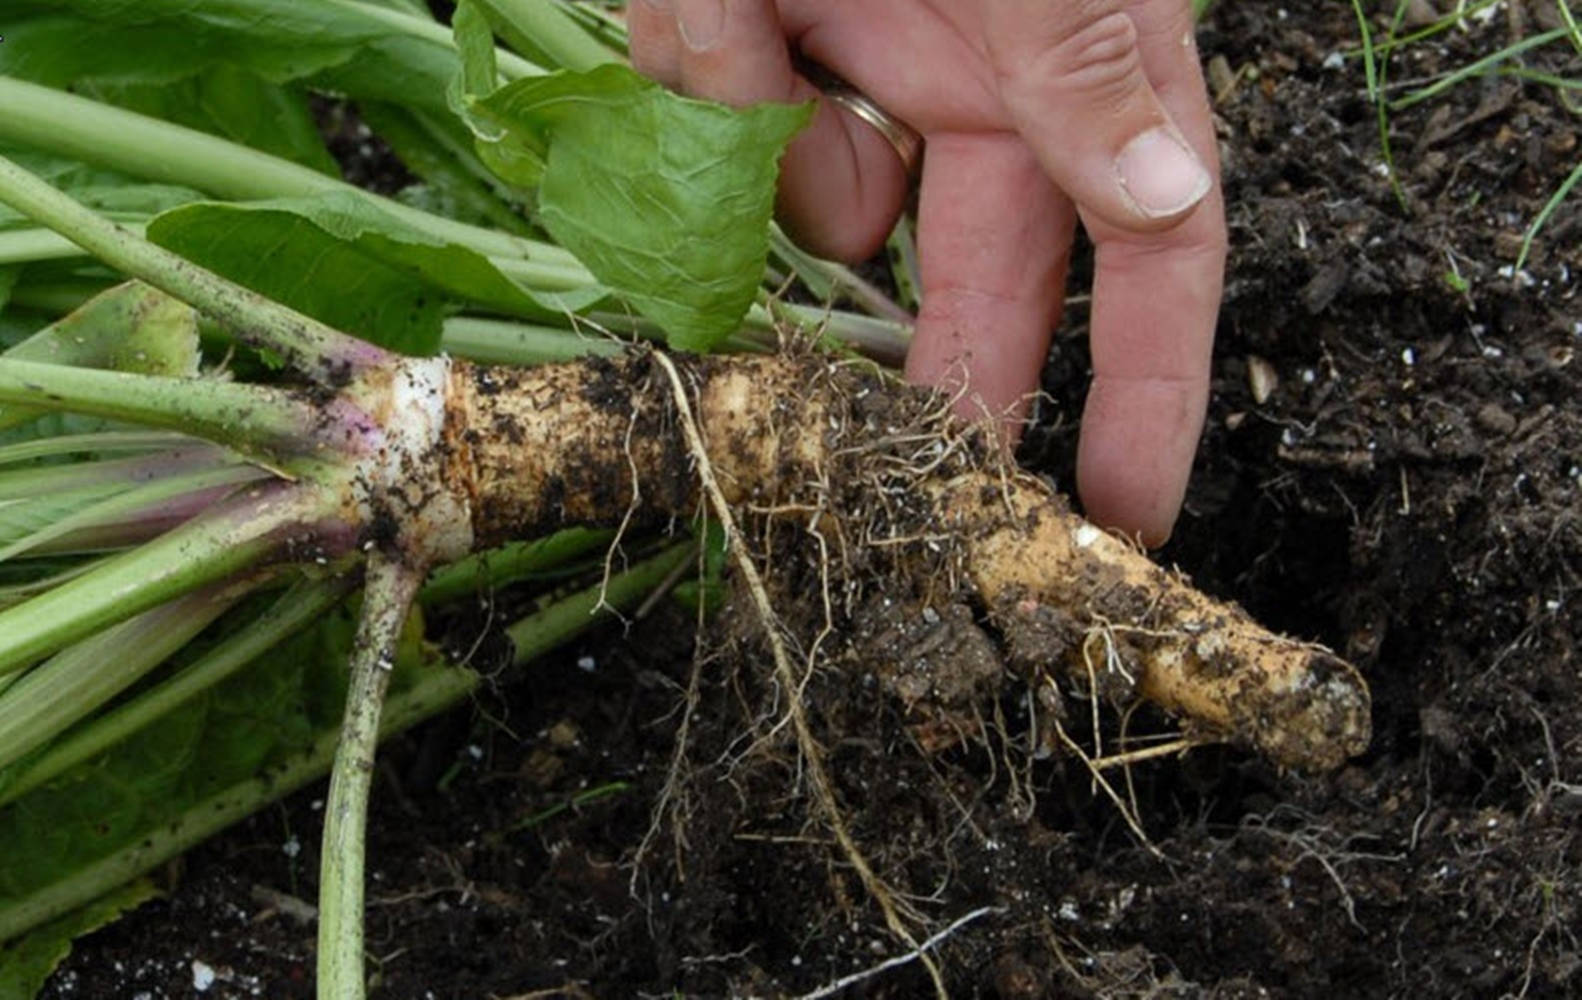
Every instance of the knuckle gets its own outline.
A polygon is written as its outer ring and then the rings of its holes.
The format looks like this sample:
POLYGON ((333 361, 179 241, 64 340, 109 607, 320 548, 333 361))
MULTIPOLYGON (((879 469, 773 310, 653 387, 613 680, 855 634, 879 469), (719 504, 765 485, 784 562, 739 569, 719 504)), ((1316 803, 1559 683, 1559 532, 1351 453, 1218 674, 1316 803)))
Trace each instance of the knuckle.
POLYGON ((1080 3, 1073 17, 1063 25, 1061 33, 1023 64, 1018 74, 1023 85, 1043 90, 1053 87, 1111 105, 1123 103, 1145 84, 1136 25, 1128 15, 1107 3, 1080 3))

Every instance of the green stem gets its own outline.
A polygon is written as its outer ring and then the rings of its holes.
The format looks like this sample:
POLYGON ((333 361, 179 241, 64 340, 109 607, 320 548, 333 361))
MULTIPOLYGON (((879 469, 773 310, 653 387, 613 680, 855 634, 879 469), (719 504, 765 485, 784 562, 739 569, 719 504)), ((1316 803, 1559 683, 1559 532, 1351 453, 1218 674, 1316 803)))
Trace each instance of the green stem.
POLYGON ((89 210, 4 156, 0 156, 0 199, 28 217, 64 235, 110 265, 164 291, 229 326, 247 343, 280 353, 299 370, 325 383, 343 376, 347 366, 359 371, 389 360, 390 354, 227 280, 133 234, 89 210))
POLYGON ((631 605, 655 588, 697 555, 697 545, 688 543, 677 545, 623 573, 613 576, 605 583, 591 587, 507 628, 506 634, 513 644, 515 664, 523 664, 541 655, 606 615, 631 605))
POLYGON ((478 553, 433 572, 418 596, 418 602, 425 606, 445 603, 464 596, 503 586, 558 567, 613 540, 615 532, 605 529, 571 528, 532 542, 511 543, 489 551, 478 553))
POLYGON ((165 477, 123 491, 56 519, 8 545, 0 546, 0 563, 28 552, 55 551, 96 547, 82 544, 86 541, 104 544, 106 539, 124 537, 130 530, 134 537, 148 537, 166 524, 183 497, 213 497, 217 491, 270 477, 270 473, 253 466, 236 463, 218 468, 204 469, 186 475, 165 477), (151 521, 157 526, 137 531, 137 527, 151 521))
POLYGON ((322 413, 309 402, 272 387, 204 378, 179 378, 119 372, 0 358, 0 402, 76 412, 185 432, 251 452, 302 450, 322 413))
MULTIPOLYGON (((318 0, 318 2, 342 6, 401 30, 405 34, 437 43, 447 48, 454 49, 454 41, 451 31, 431 18, 418 16, 380 5, 353 0, 318 0)), ((498 70, 508 80, 545 74, 543 68, 516 54, 498 49, 495 56, 498 70)))
MULTIPOLYGON (((333 730, 317 735, 307 751, 205 800, 170 821, 156 824, 145 837, 14 904, 0 907, 0 941, 4 941, 104 894, 108 890, 153 869, 220 830, 324 775, 336 753, 340 735, 333 730)), ((512 627, 519 654, 523 649, 544 650, 558 646, 605 617, 599 613, 629 608, 659 584, 689 555, 690 546, 681 546, 612 578, 605 587, 595 586, 551 606, 512 627)), ((392 695, 383 712, 379 732, 385 738, 459 703, 477 690, 479 675, 463 668, 425 670, 416 684, 392 695)))
POLYGON ((59 652, 18 679, 0 697, 0 768, 6 768, 101 706, 147 674, 226 610, 240 595, 228 589, 222 594, 209 589, 185 596, 145 612, 59 652))
POLYGON ((281 483, 251 488, 211 512, 140 547, 97 564, 93 569, 33 598, 0 611, 0 676, 9 674, 94 633, 162 603, 261 564, 279 548, 285 536, 301 537, 334 512, 335 504, 313 491, 281 483))
POLYGON ((770 252, 783 261, 802 277, 803 282, 823 301, 834 302, 841 295, 877 316, 899 324, 910 324, 914 317, 876 286, 859 276, 844 265, 817 257, 796 246, 778 225, 770 225, 770 252))
POLYGON ((344 576, 302 583, 288 590, 264 613, 180 672, 56 742, 0 790, 0 806, 13 800, 99 754, 120 741, 178 709, 230 677, 325 612, 352 589, 344 576))
POLYGON ((21 442, 0 447, 0 465, 33 461, 37 459, 70 454, 97 454, 110 452, 167 450, 195 444, 188 436, 164 432, 114 431, 108 432, 56 436, 21 442))
MULTIPOLYGON (((169 822, 156 825, 131 845, 79 870, 24 899, 0 909, 0 941, 9 940, 23 932, 97 898, 110 889, 155 868, 230 825, 322 776, 335 755, 339 734, 332 730, 319 735, 304 753, 206 799, 169 822)), ((385 712, 382 733, 386 737, 461 701, 476 689, 479 679, 476 673, 461 668, 429 671, 420 683, 394 697, 385 712)))
POLYGON ((339 745, 335 756, 326 807, 321 854, 317 980, 318 996, 341 1000, 362 1000, 365 994, 363 958, 364 884, 367 810, 382 704, 395 661, 402 628, 423 574, 377 552, 369 559, 363 605, 350 665, 350 679, 339 745))
POLYGON ((542 52, 554 66, 575 71, 586 71, 605 64, 620 61, 617 56, 589 35, 566 13, 546 0, 480 0, 491 15, 489 20, 499 34, 519 50, 542 52))
POLYGON ((1570 29, 1559 27, 1529 37, 1472 62, 1445 76, 1435 83, 1415 91, 1391 104, 1392 110, 1402 110, 1433 97, 1468 78, 1481 75, 1501 62, 1533 49, 1567 37, 1570 29))
POLYGON ((280 197, 299 197, 333 191, 357 193, 427 234, 489 254, 561 261, 576 260, 562 248, 462 223, 377 196, 312 169, 200 131, 13 78, 0 77, 0 142, 21 144, 167 184, 190 187, 227 200, 259 200, 280 197))
POLYGON ((532 365, 573 360, 590 356, 609 356, 620 353, 626 348, 618 341, 561 328, 516 322, 465 317, 453 317, 443 322, 442 349, 447 353, 490 364, 532 365))
MULTIPOLYGON (((48 228, 29 228, 0 232, 0 265, 67 259, 84 256, 83 247, 48 228)), ((122 223, 123 228, 130 232, 141 234, 142 225, 122 223)))
POLYGON ((1553 213, 1578 183, 1582 181, 1582 162, 1579 162, 1548 200, 1531 223, 1524 236, 1514 270, 1518 273, 1524 268, 1532 248, 1533 243, 1539 232, 1553 213))
POLYGON ((0 501, 44 497, 57 497, 83 489, 119 493, 130 485, 206 471, 234 462, 234 457, 220 447, 204 442, 185 439, 174 447, 157 452, 129 457, 44 465, 10 470, 0 473, 0 501))

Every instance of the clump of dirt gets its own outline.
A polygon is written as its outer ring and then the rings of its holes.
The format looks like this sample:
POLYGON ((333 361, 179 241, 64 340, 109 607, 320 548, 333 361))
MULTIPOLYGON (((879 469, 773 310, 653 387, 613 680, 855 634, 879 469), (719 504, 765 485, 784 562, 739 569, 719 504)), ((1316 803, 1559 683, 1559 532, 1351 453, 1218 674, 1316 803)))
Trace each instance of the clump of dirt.
MULTIPOLYGON (((864 641, 893 651, 888 668, 818 672, 808 681, 831 774, 854 836, 926 936, 964 921, 929 950, 955 996, 1049 997, 1573 996, 1582 980, 1582 686, 1578 658, 1582 568, 1582 298, 1582 201, 1561 204, 1523 274, 1506 273, 1529 222, 1579 159, 1576 122, 1546 87, 1506 76, 1475 79, 1390 119, 1407 212, 1380 170, 1376 119, 1354 59, 1355 25, 1348 4, 1282 7, 1218 4, 1201 46, 1224 65, 1213 74, 1233 243, 1207 432, 1181 524, 1164 558, 1274 627, 1327 644, 1363 667, 1374 690, 1374 743, 1366 755, 1324 778, 1285 776, 1239 750, 1200 748, 1094 773, 1050 731, 1051 718, 1091 755, 1149 750, 1173 729, 1150 711, 1095 713, 1080 684, 1053 695, 1033 684, 919 720, 905 693, 932 687, 917 661, 949 648, 950 682, 974 691, 977 616, 925 601, 872 616, 864 641)), ((694 656, 690 613, 671 605, 532 667, 529 676, 397 741, 382 754, 372 822, 369 954, 382 996, 400 997, 806 994, 904 955, 810 801, 795 744, 775 728, 787 695, 760 665, 694 656)), ((314 899, 322 790, 308 790, 194 851, 172 875, 173 893, 82 943, 46 996, 189 995, 196 961, 218 975, 206 996, 311 996, 312 932, 295 901, 314 899)), ((1046 374, 1050 417, 1023 449, 1035 469, 1069 482, 1079 410, 1087 374, 1084 316, 1072 312, 1046 374)), ((1545 5, 1507 3, 1488 27, 1446 33, 1396 54, 1391 79, 1429 78, 1544 27, 1545 5)), ((862 979, 847 995, 913 998, 933 989, 918 961, 862 979)), ((1058 620, 1002 644, 1069 644, 1058 620)), ((1533 69, 1562 70, 1575 59, 1562 48, 1532 53, 1533 69)))

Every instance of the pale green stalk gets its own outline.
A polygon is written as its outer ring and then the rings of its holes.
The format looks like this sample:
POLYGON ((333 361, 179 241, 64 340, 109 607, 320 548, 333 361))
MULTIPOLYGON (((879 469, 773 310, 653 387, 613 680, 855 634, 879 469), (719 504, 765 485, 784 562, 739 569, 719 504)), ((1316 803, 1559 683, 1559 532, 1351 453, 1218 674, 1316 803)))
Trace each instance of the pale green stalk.
POLYGON ((514 663, 523 664, 547 652, 604 614, 631 605, 697 557, 697 547, 693 543, 674 546, 625 573, 613 576, 605 584, 587 589, 507 628, 505 633, 512 643, 514 663))
POLYGON ((490 14, 489 20, 499 35, 518 49, 542 52, 555 66, 574 71, 585 71, 605 64, 622 61, 617 55, 594 39, 563 11, 546 0, 477 0, 490 14))
POLYGON ((343 576, 299 584, 282 595, 270 608, 193 663, 129 701, 61 738, 26 766, 13 780, 0 786, 0 805, 4 805, 101 753, 136 732, 183 707, 194 698, 218 685, 324 613, 351 590, 351 581, 343 576))
POLYGON ((488 254, 539 259, 576 267, 574 256, 560 247, 450 220, 365 191, 312 169, 203 132, 94 101, 55 89, 0 75, 0 141, 21 144, 163 183, 193 188, 226 200, 259 200, 339 191, 357 193, 426 234, 488 254))
POLYGON ((69 647, 21 676, 0 697, 0 770, 12 764, 103 705, 167 659, 230 606, 241 594, 209 590, 189 594, 143 613, 69 647))
POLYGON ((0 501, 40 497, 55 497, 79 490, 106 489, 120 491, 136 483, 208 470, 235 461, 225 450, 207 442, 188 439, 174 447, 163 451, 131 457, 27 467, 0 472, 0 501))
MULTIPOLYGON (((0 941, 9 940, 29 929, 65 913, 142 874, 152 870, 219 831, 324 775, 336 751, 338 732, 331 729, 317 736, 307 751, 208 798, 170 822, 159 824, 131 845, 77 871, 16 903, 0 908, 0 941)), ((420 683, 394 697, 384 713, 383 735, 392 734, 457 703, 477 688, 478 674, 458 668, 431 671, 420 683)))
MULTIPOLYGON (((339 733, 332 729, 316 736, 308 750, 207 799, 170 822, 159 824, 135 843, 14 904, 0 908, 0 942, 71 910, 139 875, 152 870, 215 833, 324 775, 336 752, 339 733)), ((552 649, 617 611, 628 609, 667 578, 679 564, 675 549, 543 610, 511 627, 518 649, 552 649)), ((382 713, 380 729, 384 738, 455 705, 476 691, 480 678, 475 672, 459 667, 426 671, 416 684, 391 696, 382 713)))
POLYGON ((434 572, 419 593, 418 602, 424 606, 444 603, 471 594, 479 594, 564 565, 571 560, 612 542, 616 533, 607 529, 578 528, 566 529, 536 541, 511 543, 492 550, 477 553, 434 572))
POLYGON ((383 699, 394 667, 402 628, 422 578, 422 573, 376 551, 368 560, 361 615, 351 657, 346 706, 326 804, 321 855, 317 981, 318 995, 339 1000, 361 1000, 366 995, 363 962, 364 883, 367 811, 383 699))
POLYGON ((95 454, 128 451, 151 451, 189 446, 195 443, 191 438, 178 434, 150 431, 115 431, 97 433, 54 436, 20 442, 0 447, 0 465, 29 462, 42 458, 71 454, 95 454))
MULTIPOLYGON (((448 48, 454 48, 454 40, 449 29, 428 17, 414 15, 390 8, 354 0, 316 0, 319 2, 354 9, 365 16, 401 30, 404 34, 434 42, 448 48)), ((545 74, 543 68, 516 54, 498 49, 495 56, 498 72, 508 80, 545 74)))
MULTIPOLYGON (((67 259, 83 256, 85 252, 82 247, 48 228, 30 228, 0 231, 0 265, 67 259)), ((143 225, 123 223, 124 228, 141 236, 143 225)))
POLYGON ((390 354, 204 269, 104 219, 5 157, 0 155, 0 200, 27 216, 72 240, 106 263, 168 293, 232 328, 241 339, 255 346, 276 351, 301 372, 327 382, 347 369, 360 370, 390 360, 390 354))
POLYGON ((118 372, 0 358, 0 402, 65 410, 188 433, 251 452, 298 452, 310 446, 309 436, 323 416, 312 403, 272 387, 204 378, 178 378, 118 372))
POLYGON ((625 344, 590 332, 585 334, 563 328, 516 322, 465 317, 454 317, 444 321, 441 345, 444 352, 485 363, 527 365, 567 361, 590 356, 610 356, 625 351, 625 344))
POLYGON ((93 569, 20 604, 0 610, 0 675, 8 674, 125 619, 204 586, 257 567, 278 550, 287 537, 302 537, 334 513, 334 503, 311 490, 280 483, 250 488, 213 511, 146 544, 96 564, 93 569))
POLYGON ((131 488, 60 518, 0 549, 0 561, 5 561, 81 532, 102 528, 135 515, 147 516, 147 512, 182 497, 269 478, 271 474, 254 466, 232 464, 227 467, 203 470, 183 476, 162 477, 154 481, 131 488))

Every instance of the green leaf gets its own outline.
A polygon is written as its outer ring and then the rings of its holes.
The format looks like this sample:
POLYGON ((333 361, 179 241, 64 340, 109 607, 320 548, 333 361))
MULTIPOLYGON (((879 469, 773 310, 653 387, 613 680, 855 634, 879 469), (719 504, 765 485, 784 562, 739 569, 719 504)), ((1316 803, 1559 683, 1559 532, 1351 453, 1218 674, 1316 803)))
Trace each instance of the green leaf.
POLYGON ((115 483, 104 483, 96 485, 17 500, 0 500, 0 551, 21 540, 46 530, 59 520, 71 516, 123 491, 127 484, 115 483))
POLYGON ((303 94, 267 80, 244 68, 224 62, 176 83, 138 83, 100 82, 77 86, 79 94, 225 138, 303 165, 339 179, 339 168, 325 147, 303 94))
POLYGON ((533 319, 552 319, 565 310, 586 308, 605 295, 599 288, 557 297, 534 294, 504 274, 486 256, 417 231, 358 193, 335 191, 323 195, 246 204, 196 203, 162 214, 148 226, 149 238, 191 260, 330 325, 383 346, 413 354, 429 354, 438 348, 443 315, 451 305, 473 304, 533 319))
POLYGON ((394 105, 364 101, 358 109, 363 121, 388 144, 405 166, 426 183, 421 186, 409 187, 396 195, 403 203, 475 225, 490 226, 521 236, 535 236, 505 185, 480 162, 472 147, 471 136, 456 120, 415 113, 394 105))
MULTIPOLYGON (((157 375, 191 375, 197 372, 199 344, 196 313, 191 307, 141 282, 127 282, 100 294, 74 312, 4 352, 6 358, 157 375)), ((36 418, 44 411, 18 406, 0 407, 0 431, 36 418)))
MULTIPOLYGON (((348 602, 281 643, 245 670, 138 731, 99 756, 69 770, 0 809, 0 920, 0 928, 12 927, 34 895, 138 841, 213 796, 307 751, 319 736, 338 728, 345 691, 346 661, 355 633, 355 605, 348 602)), ((401 644, 391 691, 395 696, 437 671, 454 670, 420 640, 421 619, 415 617, 401 644)), ((268 604, 261 597, 232 612, 173 659, 173 669, 195 661, 256 617, 268 604)))
POLYGON ((455 70, 456 58, 443 31, 429 21, 344 0, 204 0, 203 4, 182 0, 64 0, 50 3, 23 2, 5 27, 6 43, 0 47, 0 73, 61 88, 89 81, 150 85, 174 83, 218 66, 241 67, 274 84, 302 80, 355 97, 393 100, 413 106, 444 107, 444 86, 455 70))
MULTIPOLYGON (((74 160, 35 151, 0 145, 0 151, 53 186, 86 206, 110 215, 149 215, 204 197, 199 191, 179 186, 144 182, 116 171, 95 167, 74 160)), ((38 224, 6 205, 0 205, 0 229, 35 229, 38 224)))
POLYGON ((585 73, 563 73, 515 82, 470 103, 474 114, 506 131, 503 147, 535 151, 543 158, 544 172, 539 190, 540 224, 608 286, 665 329, 673 346, 704 351, 732 332, 750 306, 763 275, 779 158, 789 140, 810 118, 812 106, 762 105, 740 110, 683 98, 621 66, 604 66, 585 73))
POLYGON ((482 9, 471 0, 459 0, 452 18, 452 31, 459 58, 458 72, 452 77, 447 89, 448 104, 459 114, 466 114, 467 97, 487 95, 496 89, 497 71, 492 30, 482 9))
POLYGON ((26 934, 0 949, 0 998, 31 998, 41 990, 49 976, 70 953, 73 940, 106 926, 160 893, 151 880, 143 878, 132 881, 77 909, 26 934))

